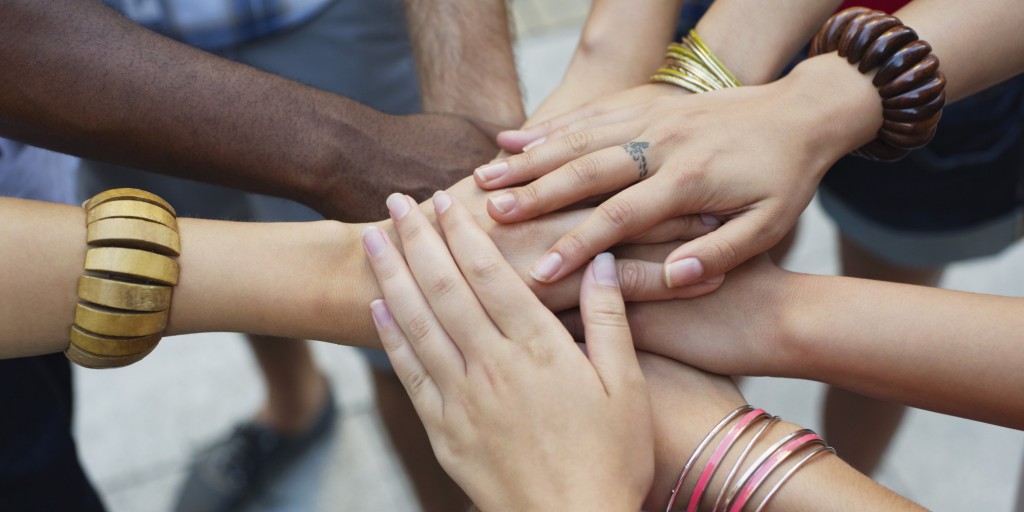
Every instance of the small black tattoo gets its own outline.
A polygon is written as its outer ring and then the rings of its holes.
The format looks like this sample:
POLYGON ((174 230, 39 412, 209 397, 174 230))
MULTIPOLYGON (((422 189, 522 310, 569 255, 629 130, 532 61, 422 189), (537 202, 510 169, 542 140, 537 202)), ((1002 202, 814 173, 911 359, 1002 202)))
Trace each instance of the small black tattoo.
POLYGON ((637 142, 630 142, 621 146, 632 158, 634 161, 638 162, 639 170, 639 179, 643 179, 648 173, 648 165, 644 150, 648 148, 651 145, 647 142, 635 141, 637 142))

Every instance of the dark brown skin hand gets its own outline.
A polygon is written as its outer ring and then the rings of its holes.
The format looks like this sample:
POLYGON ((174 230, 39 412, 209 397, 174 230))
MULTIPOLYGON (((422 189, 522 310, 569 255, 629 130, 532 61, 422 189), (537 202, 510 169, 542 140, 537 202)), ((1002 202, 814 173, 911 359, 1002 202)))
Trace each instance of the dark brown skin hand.
POLYGON ((441 114, 418 114, 407 116, 387 116, 366 125, 364 130, 343 141, 342 157, 333 180, 324 183, 324 195, 310 206, 328 218, 351 222, 366 222, 388 217, 383 201, 393 192, 405 193, 418 201, 428 200, 435 191, 446 189, 471 173, 473 168, 491 159, 498 150, 495 140, 499 127, 460 116, 441 114))

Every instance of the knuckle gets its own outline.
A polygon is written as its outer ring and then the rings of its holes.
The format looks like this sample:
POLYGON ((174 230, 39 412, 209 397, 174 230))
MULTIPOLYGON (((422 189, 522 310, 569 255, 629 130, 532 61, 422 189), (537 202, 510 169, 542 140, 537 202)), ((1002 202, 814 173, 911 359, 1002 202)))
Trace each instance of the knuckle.
POLYGON ((526 152, 511 156, 508 160, 510 171, 530 172, 533 171, 537 163, 535 154, 530 152, 526 152))
POLYGON ((472 278, 476 281, 485 284, 493 283, 501 274, 503 261, 499 261, 495 259, 482 257, 472 261, 469 266, 469 271, 472 278))
POLYGON ((573 185, 577 187, 586 187, 598 179, 599 173, 598 163, 594 158, 588 157, 584 157, 573 161, 568 165, 567 170, 568 174, 573 185))
POLYGON ((557 251, 565 257, 569 255, 579 255, 584 253, 588 250, 588 245, 583 235, 576 233, 569 233, 564 236, 560 242, 557 251))
POLYGON ((598 211, 604 223, 612 228, 615 233, 621 233, 630 227, 636 216, 636 210, 631 204, 625 201, 608 201, 599 207, 598 211))
MULTIPOLYGON (((716 267, 721 271, 732 268, 739 260, 739 253, 734 244, 728 240, 720 237, 715 237, 708 241, 709 250, 713 261, 717 263, 716 267)), ((710 275, 717 272, 711 271, 710 275)))
POLYGON ((431 281, 429 287, 431 293, 436 296, 441 297, 448 295, 450 293, 456 288, 458 281, 453 275, 445 273, 435 276, 431 281))
POLYGON ((516 191, 517 199, 517 204, 523 205, 519 207, 535 207, 541 203, 541 197, 538 187, 533 183, 521 187, 516 191))
POLYGON ((429 336, 433 328, 433 322, 430 316, 422 312, 414 315, 408 322, 407 327, 410 340, 419 344, 425 341, 429 336))
POLYGON ((406 384, 409 394, 414 400, 424 392, 429 381, 429 376, 424 369, 420 368, 412 371, 406 375, 406 384))
POLYGON ((593 142, 593 137, 590 133, 583 131, 577 131, 569 134, 564 137, 565 144, 569 147, 571 154, 582 154, 586 152, 593 142))
POLYGON ((587 321, 591 326, 617 328, 623 328, 628 327, 628 322, 626 318, 624 310, 617 304, 609 300, 603 300, 595 304, 591 305, 587 312, 587 321))
POLYGON ((648 275, 646 267, 639 262, 634 260, 621 260, 619 266, 619 277, 621 293, 626 297, 633 298, 639 296, 643 290, 648 279, 648 275))
POLYGON ((533 365, 542 368, 550 367, 555 360, 549 346, 552 341, 541 336, 532 336, 519 342, 527 358, 533 365))

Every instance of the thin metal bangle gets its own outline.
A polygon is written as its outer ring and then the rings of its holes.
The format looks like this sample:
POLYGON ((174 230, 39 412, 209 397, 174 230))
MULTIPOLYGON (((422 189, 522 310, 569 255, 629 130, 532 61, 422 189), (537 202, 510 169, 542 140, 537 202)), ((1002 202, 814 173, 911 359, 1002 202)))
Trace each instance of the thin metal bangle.
POLYGON ((712 512, 718 512, 721 503, 729 487, 739 470, 751 450, 771 426, 781 421, 780 417, 775 416, 770 418, 755 434, 741 453, 735 464, 727 476, 712 508, 712 512))
POLYGON ((753 409, 748 403, 735 409, 731 412, 717 424, 715 426, 698 446, 684 465, 677 482, 671 492, 666 508, 666 512, 670 512, 675 503, 680 489, 693 464, 713 438, 730 422, 738 416, 753 409))
POLYGON ((743 416, 732 428, 720 442, 703 470, 700 474, 695 488, 690 498, 687 508, 687 512, 697 512, 704 494, 725 457, 735 444, 738 439, 755 423, 764 418, 771 418, 763 409, 755 409, 743 416))
POLYGON ((768 493, 755 510, 755 512, 761 512, 769 501, 793 475, 802 467, 821 454, 828 453, 836 454, 835 448, 825 445, 813 451, 802 459, 785 473, 782 478, 778 481, 768 493))
POLYGON ((785 436, 761 454, 736 483, 731 491, 730 491, 724 504, 723 510, 728 511, 737 495, 761 465, 773 454, 788 442, 800 436, 815 433, 809 429, 801 429, 785 436))
POLYGON ((737 501, 730 507, 730 512, 741 512, 746 506, 768 478, 789 458, 807 446, 814 444, 827 445, 821 437, 812 432, 801 436, 791 441, 774 453, 758 470, 737 496, 737 501))

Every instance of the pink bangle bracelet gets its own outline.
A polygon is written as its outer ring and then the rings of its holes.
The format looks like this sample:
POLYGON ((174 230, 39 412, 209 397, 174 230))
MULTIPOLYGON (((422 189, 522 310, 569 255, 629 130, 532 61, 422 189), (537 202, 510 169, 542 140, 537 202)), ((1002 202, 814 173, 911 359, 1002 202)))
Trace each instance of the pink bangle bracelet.
POLYGON ((703 451, 715 436, 730 422, 742 413, 749 411, 753 409, 750 405, 743 405, 733 410, 715 426, 697 447, 691 456, 684 465, 676 484, 672 490, 666 508, 666 512, 671 512, 685 479, 693 465, 703 451))
POLYGON ((753 422, 764 417, 769 417, 763 409, 756 409, 747 413, 732 428, 718 445, 700 475, 689 502, 686 512, 696 512, 707 487, 725 456, 739 438, 753 422))
POLYGON ((794 453, 810 443, 820 443, 824 445, 823 438, 812 432, 803 434, 789 441, 780 448, 774 451, 768 459, 763 462, 738 495, 735 500, 728 512, 741 512, 758 488, 776 468, 794 453))
POLYGON ((770 500, 793 475, 802 467, 817 457, 821 455, 829 453, 836 454, 835 449, 830 446, 822 446, 811 452, 786 472, 783 476, 766 495, 754 512, 762 512, 770 500))
POLYGON ((752 449, 771 426, 781 421, 779 417, 775 416, 770 418, 768 422, 761 426, 748 443, 738 458, 733 467, 728 474, 713 505, 712 512, 724 512, 727 506, 720 509, 719 506, 722 502, 729 488, 740 468, 752 449))

